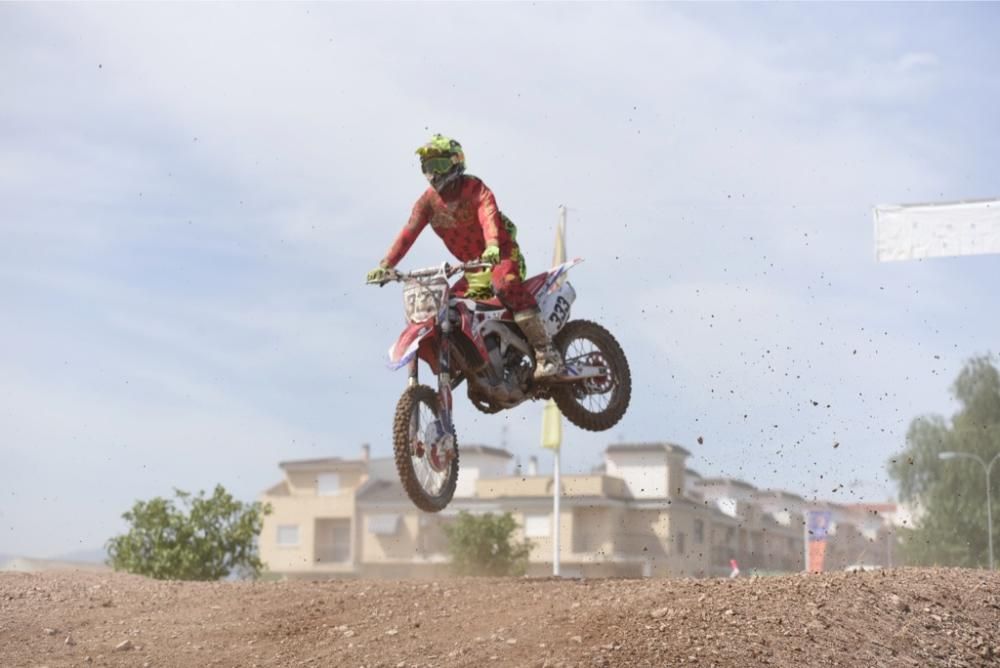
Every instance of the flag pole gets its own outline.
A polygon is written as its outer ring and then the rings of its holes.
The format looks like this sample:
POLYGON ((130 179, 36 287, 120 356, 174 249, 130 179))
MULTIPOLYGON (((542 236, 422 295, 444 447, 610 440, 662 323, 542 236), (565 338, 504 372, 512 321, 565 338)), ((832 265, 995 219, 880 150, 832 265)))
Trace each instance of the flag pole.
POLYGON ((553 496, 553 508, 554 524, 553 528, 554 532, 553 537, 553 576, 560 577, 560 537, 561 531, 560 524, 560 492, 561 488, 560 473, 560 451, 558 448, 554 450, 554 470, 553 481, 554 485, 553 496))
POLYGON ((552 535, 552 553, 553 575, 558 577, 560 573, 560 505, 561 487, 560 472, 561 416, 558 406, 550 398, 543 409, 542 432, 541 446, 553 450, 553 504, 552 535))
POLYGON ((803 535, 804 557, 804 567, 803 571, 808 574, 810 572, 809 565, 809 516, 808 518, 809 511, 805 510, 803 513, 803 535))
MULTIPOLYGON (((552 560, 553 576, 560 577, 560 562, 561 512, 560 508, 561 486, 560 453, 562 436, 561 421, 561 415, 557 406, 553 400, 549 399, 543 411, 542 438, 542 447, 552 449, 553 453, 553 485, 552 560)), ((559 206, 559 222, 557 227, 553 260, 553 264, 557 265, 566 261, 565 244, 566 206, 559 206)))

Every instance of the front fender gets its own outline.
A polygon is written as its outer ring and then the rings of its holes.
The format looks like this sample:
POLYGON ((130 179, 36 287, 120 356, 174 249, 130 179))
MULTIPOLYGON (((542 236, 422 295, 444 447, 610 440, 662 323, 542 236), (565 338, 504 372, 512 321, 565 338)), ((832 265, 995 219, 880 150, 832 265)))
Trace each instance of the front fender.
POLYGON ((394 344, 389 348, 387 366, 392 370, 397 370, 408 364, 416 354, 422 341, 433 335, 435 328, 432 320, 419 324, 409 324, 394 344))

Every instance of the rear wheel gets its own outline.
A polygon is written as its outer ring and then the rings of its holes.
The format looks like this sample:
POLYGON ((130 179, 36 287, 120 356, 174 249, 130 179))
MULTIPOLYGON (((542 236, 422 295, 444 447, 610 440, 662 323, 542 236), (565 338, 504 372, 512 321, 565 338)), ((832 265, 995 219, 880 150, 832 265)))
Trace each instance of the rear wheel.
POLYGON ((552 396, 564 416, 576 426, 593 431, 604 431, 616 425, 624 415, 629 405, 631 393, 631 377, 628 362, 622 349, 612 334, 600 325, 586 320, 576 320, 568 323, 554 338, 553 344, 558 348, 567 367, 575 365, 598 366, 608 370, 605 375, 576 382, 552 386, 552 396))
POLYGON ((393 428, 394 452, 396 467, 402 484, 411 501, 419 508, 427 512, 438 512, 447 506, 454 494, 458 473, 458 447, 455 441, 449 454, 442 441, 451 437, 443 433, 438 397, 430 387, 419 385, 408 388, 402 395, 397 405, 393 428))

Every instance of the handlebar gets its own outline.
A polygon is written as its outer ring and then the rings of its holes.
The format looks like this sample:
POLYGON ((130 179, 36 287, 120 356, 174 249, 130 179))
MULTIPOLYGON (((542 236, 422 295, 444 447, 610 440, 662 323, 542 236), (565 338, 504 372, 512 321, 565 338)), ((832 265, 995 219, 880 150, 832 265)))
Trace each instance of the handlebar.
POLYGON ((490 269, 494 265, 478 260, 452 265, 445 261, 440 266, 419 269, 408 272, 400 272, 394 268, 389 268, 389 276, 379 281, 366 281, 366 284, 372 284, 382 286, 390 282, 441 276, 450 278, 460 272, 476 270, 490 269))

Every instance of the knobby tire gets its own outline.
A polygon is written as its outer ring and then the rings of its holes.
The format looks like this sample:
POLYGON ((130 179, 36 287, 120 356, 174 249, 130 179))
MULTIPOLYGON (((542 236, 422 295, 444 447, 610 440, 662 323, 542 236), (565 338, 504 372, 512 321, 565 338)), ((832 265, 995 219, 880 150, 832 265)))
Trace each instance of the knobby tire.
POLYGON ((439 494, 433 496, 427 493, 419 481, 413 466, 411 451, 410 424, 412 414, 423 403, 429 407, 437 419, 440 415, 437 392, 424 384, 406 388, 398 401, 393 424, 394 457, 397 471, 401 482, 409 498, 420 509, 427 512, 438 512, 446 507, 454 495, 458 474, 458 445, 456 437, 454 458, 451 463, 448 478, 439 494))
POLYGON ((596 323, 585 320, 575 320, 567 323, 554 337, 554 343, 565 359, 568 348, 574 340, 584 339, 594 344, 603 355, 613 377, 612 397, 607 407, 599 412, 593 412, 584 407, 573 394, 577 388, 569 384, 552 388, 552 396, 563 415, 572 423, 581 428, 592 431, 605 431, 616 425, 626 413, 631 398, 631 378, 629 365, 621 346, 610 332, 596 323))

